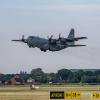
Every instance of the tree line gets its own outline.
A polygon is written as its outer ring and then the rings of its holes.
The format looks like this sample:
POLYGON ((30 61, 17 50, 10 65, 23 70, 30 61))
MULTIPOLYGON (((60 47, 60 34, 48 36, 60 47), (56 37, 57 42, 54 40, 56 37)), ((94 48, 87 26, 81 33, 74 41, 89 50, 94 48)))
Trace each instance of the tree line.
MULTIPOLYGON (((95 84, 100 83, 100 72, 99 68, 98 70, 92 70, 94 71, 81 69, 75 71, 67 69, 61 69, 59 70, 55 73, 46 73, 40 68, 35 68, 37 69, 32 69, 30 73, 24 72, 25 71, 20 71, 20 73, 18 75, 23 78, 25 82, 26 82, 29 77, 30 77, 35 80, 35 82, 48 84, 48 83, 52 82, 50 83, 88 83, 95 84)), ((1 79, 3 83, 4 82, 7 80, 8 80, 15 75, 17 74, 0 74, 0 81, 1 79)))

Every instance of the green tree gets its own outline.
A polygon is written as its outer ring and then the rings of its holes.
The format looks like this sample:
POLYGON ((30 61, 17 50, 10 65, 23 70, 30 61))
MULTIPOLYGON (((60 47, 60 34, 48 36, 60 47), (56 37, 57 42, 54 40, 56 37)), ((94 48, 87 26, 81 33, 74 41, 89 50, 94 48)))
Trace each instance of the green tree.
POLYGON ((31 75, 26 73, 28 72, 24 71, 20 71, 20 72, 19 76, 24 79, 24 82, 28 81, 27 80, 30 76, 31 75))
POLYGON ((37 69, 32 69, 32 70, 30 74, 31 77, 35 79, 35 81, 40 82, 40 83, 44 81, 42 80, 46 80, 46 77, 44 77, 44 73, 45 74, 42 70, 41 68, 35 68, 37 69))
POLYGON ((85 74, 87 76, 94 76, 94 72, 92 71, 86 71, 85 74))
POLYGON ((95 76, 100 75, 100 70, 96 70, 94 73, 95 76))
POLYGON ((85 72, 83 70, 79 70, 75 72, 74 73, 75 77, 77 80, 77 82, 81 82, 81 78, 85 75, 85 72))
POLYGON ((60 79, 65 81, 66 83, 71 77, 72 79, 72 72, 70 70, 66 69, 60 69, 62 70, 58 70, 57 74, 59 75, 60 79))
POLYGON ((41 68, 35 68, 37 69, 32 69, 31 73, 29 73, 33 76, 40 76, 44 75, 44 73, 41 68))
POLYGON ((97 83, 97 77, 95 76, 83 76, 81 80, 82 83, 97 83))

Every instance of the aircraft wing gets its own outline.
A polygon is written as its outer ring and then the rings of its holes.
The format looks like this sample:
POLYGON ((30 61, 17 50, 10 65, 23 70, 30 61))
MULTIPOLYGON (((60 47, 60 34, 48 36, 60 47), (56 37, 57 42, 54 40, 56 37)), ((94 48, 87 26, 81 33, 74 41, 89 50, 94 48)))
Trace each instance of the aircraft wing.
POLYGON ((11 41, 22 42, 22 40, 21 40, 13 40, 11 41))
POLYGON ((13 40, 11 41, 22 42, 27 43, 27 41, 28 40, 24 39, 24 35, 22 35, 22 39, 13 40))

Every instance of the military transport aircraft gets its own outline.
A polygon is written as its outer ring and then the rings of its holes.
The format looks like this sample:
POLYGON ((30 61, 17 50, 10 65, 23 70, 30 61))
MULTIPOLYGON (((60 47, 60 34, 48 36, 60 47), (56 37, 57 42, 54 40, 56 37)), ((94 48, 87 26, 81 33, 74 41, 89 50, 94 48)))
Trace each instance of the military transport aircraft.
POLYGON ((47 39, 43 38, 42 38, 35 36, 30 36, 26 39, 25 39, 23 34, 22 39, 16 40, 11 40, 14 41, 21 42, 26 43, 27 43, 27 44, 30 48, 34 48, 35 47, 40 48, 40 50, 46 52, 47 50, 52 51, 57 51, 61 50, 65 48, 72 47, 83 46, 87 46, 85 45, 79 45, 75 44, 75 41, 77 41, 81 39, 87 39, 87 37, 75 37, 74 29, 71 29, 71 30, 67 38, 64 38, 60 36, 60 35, 59 33, 59 38, 57 39, 53 39, 53 35, 50 35, 52 36, 47 39))

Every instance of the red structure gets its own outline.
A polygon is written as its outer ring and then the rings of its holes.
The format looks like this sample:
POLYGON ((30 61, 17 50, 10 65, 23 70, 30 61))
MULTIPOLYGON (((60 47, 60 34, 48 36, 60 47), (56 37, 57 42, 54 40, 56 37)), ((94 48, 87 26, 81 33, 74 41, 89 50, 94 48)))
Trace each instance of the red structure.
POLYGON ((16 75, 9 80, 9 84, 15 85, 19 85, 24 84, 24 81, 20 76, 16 75))

